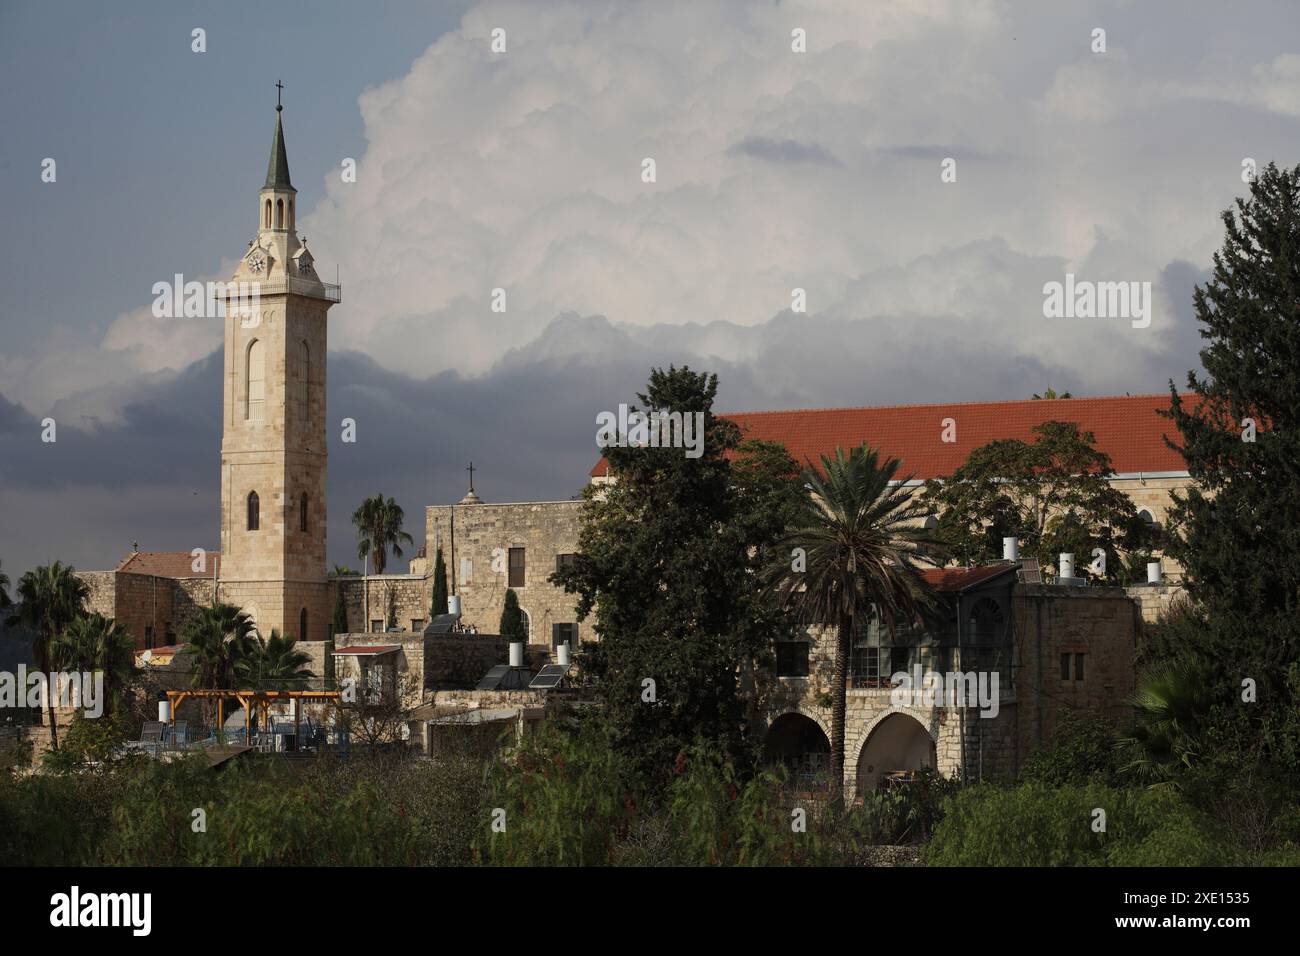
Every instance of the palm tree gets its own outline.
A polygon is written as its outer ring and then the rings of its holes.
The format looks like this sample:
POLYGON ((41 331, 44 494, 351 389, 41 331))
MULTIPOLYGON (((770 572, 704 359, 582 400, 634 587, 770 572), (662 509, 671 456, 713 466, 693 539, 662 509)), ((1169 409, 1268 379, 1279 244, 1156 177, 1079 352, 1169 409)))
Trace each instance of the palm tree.
POLYGON ((12 602, 8 593, 8 589, 11 583, 8 575, 0 570, 0 610, 11 606, 12 602))
MULTIPOLYGON (((66 629, 83 612, 84 602, 89 592, 87 584, 75 575, 75 569, 57 562, 26 572, 20 580, 17 592, 20 604, 19 613, 10 620, 11 624, 24 624, 36 632, 33 650, 39 668, 48 674, 52 668, 52 647, 55 637, 66 629)), ((57 730, 52 694, 47 694, 47 705, 52 747, 57 748, 57 730)))
POLYGON ((364 501, 354 514, 352 519, 358 533, 358 558, 363 559, 368 555, 373 555, 376 574, 383 574, 387 564, 387 552, 390 547, 395 557, 402 557, 401 544, 413 544, 413 538, 401 529, 405 514, 392 497, 386 499, 380 494, 364 501))
POLYGON ((83 672, 103 671, 105 696, 108 701, 119 701, 132 675, 134 663, 134 642, 127 630, 112 619, 96 612, 75 618, 62 633, 56 636, 52 644, 51 655, 52 666, 60 670, 83 672))
POLYGON ((304 689, 314 673, 305 667, 312 660, 308 654, 295 650, 295 639, 291 637, 282 637, 277 629, 272 629, 269 640, 263 640, 259 634, 249 642, 246 653, 240 656, 234 663, 234 671, 240 686, 255 689, 304 689))
POLYGON ((834 798, 840 794, 843 781, 847 672, 853 633, 875 615, 886 634, 913 625, 931 599, 914 563, 918 557, 917 544, 931 544, 922 526, 927 510, 913 495, 904 478, 891 486, 901 462, 892 458, 881 463, 879 452, 864 444, 847 455, 838 447, 834 458, 821 456, 821 470, 808 466, 801 475, 808 492, 789 531, 773 549, 774 558, 764 575, 765 590, 792 612, 798 627, 837 625, 834 665, 831 741, 831 787, 834 798))
POLYGON ((1212 705, 1211 677, 1188 664, 1172 663, 1158 666, 1143 676, 1129 702, 1138 710, 1132 735, 1119 738, 1120 751, 1127 757, 1120 769, 1151 789, 1178 789, 1180 772, 1193 767, 1202 752, 1201 727, 1212 705))
MULTIPOLYGON (((184 626, 181 636, 182 642, 189 645, 194 656, 192 686, 201 689, 233 689, 235 685, 236 663, 249 653, 255 626, 251 618, 235 605, 219 603, 205 608, 184 626)), ((215 709, 215 704, 210 703, 207 709, 210 719, 215 709)))

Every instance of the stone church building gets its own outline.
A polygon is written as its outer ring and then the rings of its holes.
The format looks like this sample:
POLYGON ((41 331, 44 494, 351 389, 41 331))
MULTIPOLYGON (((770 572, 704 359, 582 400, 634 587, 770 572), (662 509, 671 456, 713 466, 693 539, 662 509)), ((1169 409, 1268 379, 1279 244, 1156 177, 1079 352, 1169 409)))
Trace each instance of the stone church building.
MULTIPOLYGON (((231 281, 258 284, 257 307, 229 299, 224 320, 220 520, 218 552, 132 552, 113 570, 82 573, 91 590, 90 608, 115 618, 131 632, 139 650, 170 648, 197 610, 217 600, 242 606, 265 636, 272 630, 332 648, 332 612, 341 590, 348 618, 346 646, 364 646, 369 635, 387 631, 385 654, 419 643, 432 612, 433 554, 443 549, 451 593, 461 600, 460 632, 496 634, 507 590, 514 589, 527 620, 531 659, 544 660, 565 642, 575 649, 597 637, 575 614, 575 600, 547 579, 578 551, 581 500, 492 503, 471 490, 460 502, 425 508, 425 543, 406 573, 331 578, 326 560, 326 386, 329 309, 341 299, 340 287, 322 282, 295 224, 296 210, 278 105, 272 152, 255 210, 257 228, 231 281)), ((1014 560, 983 567, 929 572, 946 610, 922 633, 887 639, 869 632, 856 643, 852 660, 846 785, 868 790, 888 774, 929 767, 975 775, 1012 769, 1049 739, 1064 709, 1119 714, 1133 685, 1133 657, 1142 624, 1170 595, 1172 588, 1071 587, 1045 584, 1014 560), (998 715, 981 718, 968 707, 895 705, 889 675, 916 665, 936 669, 972 666, 1004 675, 998 715)), ((1172 491, 1190 482, 1182 462, 1165 444, 1167 395, 728 414, 747 437, 781 442, 800 463, 867 441, 898 458, 917 483, 951 474, 974 448, 999 438, 1030 438, 1033 425, 1049 420, 1077 421, 1113 459, 1115 485, 1127 493, 1150 522, 1164 522, 1172 491)), ((777 647, 775 668, 752 689, 762 697, 769 756, 812 780, 828 752, 830 640, 814 630, 777 647)), ((595 485, 612 480, 602 459, 586 478, 595 485)))

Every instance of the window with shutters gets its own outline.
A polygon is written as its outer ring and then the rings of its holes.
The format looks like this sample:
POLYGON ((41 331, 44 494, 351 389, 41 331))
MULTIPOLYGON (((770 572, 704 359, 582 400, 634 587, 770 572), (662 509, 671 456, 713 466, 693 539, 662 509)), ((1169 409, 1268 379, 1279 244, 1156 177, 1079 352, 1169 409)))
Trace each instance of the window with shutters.
POLYGON ((521 588, 525 586, 525 548, 510 548, 508 558, 508 586, 512 588, 521 588))

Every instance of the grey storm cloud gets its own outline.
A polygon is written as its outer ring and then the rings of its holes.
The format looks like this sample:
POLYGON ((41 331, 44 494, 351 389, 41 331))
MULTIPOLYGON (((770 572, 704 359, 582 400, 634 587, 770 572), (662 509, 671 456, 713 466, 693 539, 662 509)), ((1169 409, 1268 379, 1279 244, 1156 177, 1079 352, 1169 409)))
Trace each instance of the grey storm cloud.
MULTIPOLYGON (((992 344, 939 349, 918 343, 906 330, 922 318, 891 316, 856 319, 783 312, 758 327, 722 322, 644 327, 614 324, 602 316, 560 315, 531 343, 511 351, 482 376, 448 372, 421 379, 387 369, 368 356, 353 351, 331 353, 328 370, 329 452, 329 556, 331 563, 356 563, 350 515, 364 497, 382 492, 401 503, 417 548, 423 540, 423 506, 458 501, 467 488, 466 465, 474 461, 476 489, 486 501, 557 500, 579 495, 599 454, 595 441, 597 413, 636 399, 651 369, 672 364, 719 373, 719 411, 1025 398, 1045 386, 1091 394, 1099 382, 1032 354, 992 344), (344 417, 356 420, 356 443, 342 443, 340 424, 344 417)), ((9 575, 55 557, 87 569, 112 567, 136 540, 146 551, 217 547, 222 360, 216 351, 166 382, 143 385, 117 422, 90 427, 61 423, 54 445, 40 442, 40 420, 0 395, 0 507, 7 518, 0 556, 9 575)), ((1188 298, 1168 349, 1151 354, 1144 377, 1154 392, 1172 375, 1179 383, 1196 361, 1189 288, 1204 276, 1177 262, 1162 275, 1162 286, 1188 298)))
POLYGON ((823 147, 815 143, 811 144, 802 143, 792 139, 778 139, 756 136, 749 136, 737 143, 729 149, 730 153, 748 156, 772 162, 789 164, 808 163, 819 165, 840 167, 842 163, 823 147))

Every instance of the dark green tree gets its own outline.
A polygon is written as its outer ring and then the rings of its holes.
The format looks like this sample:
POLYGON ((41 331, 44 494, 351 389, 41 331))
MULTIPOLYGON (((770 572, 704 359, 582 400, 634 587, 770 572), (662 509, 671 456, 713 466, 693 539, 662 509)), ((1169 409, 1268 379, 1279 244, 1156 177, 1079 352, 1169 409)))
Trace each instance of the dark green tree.
POLYGON ((584 651, 586 669, 597 681, 616 744, 651 779, 661 783, 672 774, 676 758, 699 737, 715 742, 726 752, 748 761, 745 702, 738 690, 741 674, 771 638, 757 613, 753 572, 763 547, 780 533, 783 520, 780 473, 795 471, 788 458, 769 446, 749 449, 750 466, 733 469, 731 458, 740 448, 739 427, 713 414, 717 375, 672 368, 652 370, 647 388, 629 414, 678 413, 702 420, 702 443, 697 450, 627 442, 603 449, 614 483, 586 491, 578 554, 550 578, 578 596, 579 619, 594 615, 599 641, 584 651))
POLYGON ((430 618, 448 614, 448 599, 449 595, 447 575, 447 569, 445 564, 441 547, 436 550, 434 570, 434 578, 430 611, 430 618))
POLYGON ((310 662, 310 656, 296 649, 294 637, 282 637, 277 629, 272 629, 269 640, 265 640, 259 635, 253 635, 244 652, 234 662, 234 675, 241 688, 284 690, 305 689, 313 674, 307 666, 310 662))
MULTIPOLYGON (((42 671, 49 672, 53 663, 54 641, 72 622, 84 612, 84 603, 88 595, 88 585, 76 576, 74 568, 56 561, 49 565, 38 567, 21 575, 17 590, 20 607, 18 615, 11 618, 9 623, 26 625, 37 632, 33 650, 37 665, 42 671)), ((52 747, 58 747, 57 730, 53 695, 47 695, 47 705, 52 747)))
MULTIPOLYGON (((1175 534, 1169 551, 1184 567, 1184 585, 1206 619, 1206 627, 1190 636, 1187 648, 1216 676, 1217 698, 1226 707, 1246 712, 1259 729, 1275 716, 1300 711, 1296 685, 1289 678, 1300 660, 1300 166, 1287 170, 1270 163, 1250 186, 1250 195, 1222 214, 1226 234, 1208 283, 1195 289, 1194 308, 1206 346, 1199 352, 1203 374, 1188 372, 1189 398, 1181 397, 1171 381, 1171 416, 1182 442, 1170 442, 1184 457, 1195 486, 1175 497, 1169 523, 1175 534), (1256 683, 1257 702, 1242 705, 1242 683, 1248 678, 1256 683)), ((1293 772, 1300 771, 1300 741, 1275 739, 1274 756, 1284 755, 1293 772)))
POLYGON ((1108 455, 1096 448, 1092 432, 1081 432, 1076 422, 1049 421, 1034 426, 1035 440, 999 439, 973 450, 966 461, 947 480, 928 480, 922 502, 939 517, 936 536, 951 556, 962 563, 975 564, 1000 558, 1002 537, 1018 536, 1023 554, 1037 558, 1045 569, 1053 568, 1058 553, 1075 553, 1078 568, 1086 568, 1093 560, 1093 549, 1101 548, 1106 554, 1105 581, 1120 583, 1127 572, 1126 556, 1144 555, 1157 543, 1128 496, 1108 482, 1114 474, 1108 455))
POLYGON ((113 620, 98 613, 92 613, 76 617, 61 634, 55 636, 51 650, 51 665, 58 670, 81 672, 103 671, 105 710, 116 714, 125 703, 125 693, 133 675, 134 659, 134 644, 127 630, 113 620))
POLYGON ((500 635, 507 638, 512 642, 524 642, 528 640, 528 636, 525 630, 522 611, 519 605, 516 593, 513 589, 507 589, 505 596, 503 610, 499 626, 500 635))

